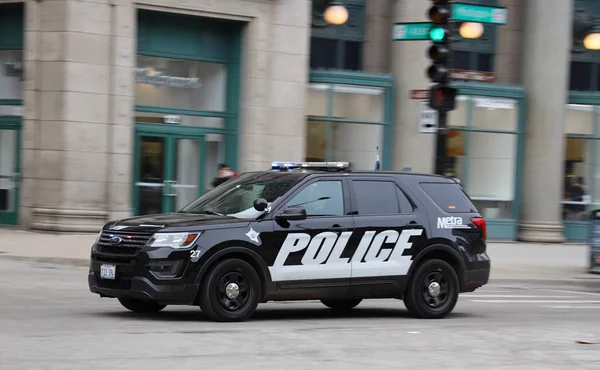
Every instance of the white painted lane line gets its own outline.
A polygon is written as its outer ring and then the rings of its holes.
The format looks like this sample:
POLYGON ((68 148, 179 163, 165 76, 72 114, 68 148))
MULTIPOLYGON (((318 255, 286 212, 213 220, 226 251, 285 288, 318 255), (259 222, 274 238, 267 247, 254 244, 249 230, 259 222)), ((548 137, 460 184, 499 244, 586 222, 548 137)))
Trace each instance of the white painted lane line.
POLYGON ((570 304, 591 303, 595 303, 600 305, 600 300, 583 300, 579 301, 557 300, 498 300, 490 299, 488 300, 470 299, 469 302, 482 303, 532 303, 565 304, 570 304))
POLYGON ((600 309, 600 306, 596 305, 597 306, 543 306, 547 308, 564 309, 600 309))
POLYGON ((546 291, 558 293, 565 293, 576 294, 585 295, 596 296, 600 296, 600 293, 585 292, 577 291, 571 291, 552 289, 540 289, 546 291))
POLYGON ((472 294, 466 295, 465 293, 465 296, 476 298, 547 298, 547 299, 551 298, 555 299, 560 298, 567 299, 565 298, 576 299, 580 297, 576 296, 559 296, 537 295, 498 295, 476 294, 472 294))

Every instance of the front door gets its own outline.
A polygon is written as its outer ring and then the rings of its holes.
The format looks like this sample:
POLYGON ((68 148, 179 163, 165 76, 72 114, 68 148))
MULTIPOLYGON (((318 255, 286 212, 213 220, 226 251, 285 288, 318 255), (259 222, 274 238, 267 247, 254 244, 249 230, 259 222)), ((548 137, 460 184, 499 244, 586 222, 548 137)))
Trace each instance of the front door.
POLYGON ((134 210, 136 215, 167 213, 176 211, 192 201, 203 192, 202 180, 203 176, 203 168, 202 164, 204 140, 203 136, 185 136, 166 134, 138 133, 136 137, 135 181, 134 196, 134 210))
POLYGON ((20 181, 20 165, 19 161, 21 132, 20 129, 20 118, 16 117, 0 117, 0 224, 17 224, 18 220, 18 208, 20 181))
POLYGON ((305 208, 307 216, 306 220, 294 221, 274 221, 274 231, 263 238, 263 243, 274 250, 266 252, 276 256, 270 269, 273 280, 277 282, 278 294, 283 297, 287 294, 294 297, 343 296, 347 295, 350 287, 351 268, 350 257, 346 254, 354 226, 347 195, 348 191, 345 179, 341 177, 325 177, 315 179, 297 191, 279 212, 288 207, 299 206, 305 208))

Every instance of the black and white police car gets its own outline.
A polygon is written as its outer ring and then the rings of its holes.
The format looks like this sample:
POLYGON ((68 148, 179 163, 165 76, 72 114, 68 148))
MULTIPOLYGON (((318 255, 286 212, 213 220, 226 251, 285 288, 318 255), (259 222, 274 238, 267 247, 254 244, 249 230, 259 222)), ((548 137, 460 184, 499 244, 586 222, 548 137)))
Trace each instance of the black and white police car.
POLYGON ((124 307, 135 312, 158 312, 168 305, 199 305, 205 315, 214 321, 240 321, 250 319, 260 302, 288 300, 318 300, 333 310, 348 311, 365 299, 388 298, 402 299, 410 313, 420 318, 444 318, 453 310, 461 292, 470 292, 488 283, 491 265, 486 250, 486 222, 455 179, 440 176, 403 172, 351 171, 348 162, 300 163, 273 163, 272 170, 244 173, 208 192, 176 213, 141 216, 106 223, 92 248, 88 281, 91 292, 107 297, 117 298, 124 307))

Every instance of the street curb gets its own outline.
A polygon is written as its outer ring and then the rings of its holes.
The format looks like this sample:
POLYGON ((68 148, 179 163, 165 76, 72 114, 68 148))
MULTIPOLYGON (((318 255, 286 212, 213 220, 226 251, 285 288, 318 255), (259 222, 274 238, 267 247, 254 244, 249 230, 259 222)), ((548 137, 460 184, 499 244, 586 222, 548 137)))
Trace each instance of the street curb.
POLYGON ((31 262, 51 264, 62 265, 76 267, 89 267, 90 261, 89 259, 64 258, 56 257, 39 257, 19 256, 0 254, 0 258, 24 262, 31 262))

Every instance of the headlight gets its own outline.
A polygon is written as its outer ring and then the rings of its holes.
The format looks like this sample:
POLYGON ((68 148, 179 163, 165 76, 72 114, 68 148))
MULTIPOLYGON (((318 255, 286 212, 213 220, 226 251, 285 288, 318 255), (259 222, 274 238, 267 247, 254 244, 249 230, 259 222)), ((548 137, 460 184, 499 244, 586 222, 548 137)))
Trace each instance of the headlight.
POLYGON ((147 245, 150 247, 167 247, 175 249, 181 249, 186 248, 192 246, 201 233, 197 232, 191 233, 184 232, 182 233, 155 233, 149 241, 147 245))

